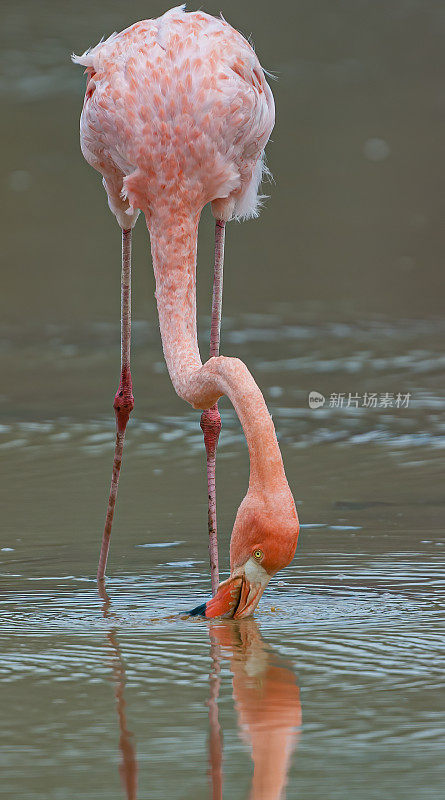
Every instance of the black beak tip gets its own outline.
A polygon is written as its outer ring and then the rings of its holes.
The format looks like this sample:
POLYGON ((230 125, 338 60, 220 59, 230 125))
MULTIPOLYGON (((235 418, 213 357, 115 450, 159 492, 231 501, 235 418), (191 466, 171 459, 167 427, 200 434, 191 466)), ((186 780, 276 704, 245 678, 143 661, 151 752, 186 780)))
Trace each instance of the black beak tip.
POLYGON ((204 603, 187 612, 189 616, 194 616, 192 617, 200 616, 205 617, 206 615, 206 603, 204 603))

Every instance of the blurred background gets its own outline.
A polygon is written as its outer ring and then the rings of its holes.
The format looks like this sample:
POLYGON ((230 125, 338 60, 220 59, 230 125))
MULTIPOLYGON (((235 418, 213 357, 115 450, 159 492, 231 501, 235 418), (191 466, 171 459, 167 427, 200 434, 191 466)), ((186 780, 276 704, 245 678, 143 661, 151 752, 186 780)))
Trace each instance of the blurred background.
MULTIPOLYGON (((224 791, 233 798, 248 796, 254 723, 241 710, 254 663, 286 657, 286 674, 300 689, 303 724, 288 770, 288 797, 424 800, 441 796, 443 781, 443 596, 444 298, 445 6, 438 0, 357 0, 206 2, 202 10, 223 16, 253 41, 262 65, 271 72, 278 118, 266 156, 275 181, 264 189, 270 196, 258 220, 227 226, 222 353, 241 357, 255 375, 273 415, 302 524, 296 560, 271 586, 261 605, 256 629, 214 639, 205 624, 165 619, 208 595, 205 461, 198 415, 175 396, 164 366, 157 323, 148 235, 141 218, 134 234, 133 322, 133 377, 136 405, 129 429, 108 573, 111 610, 104 619, 93 583, 111 470, 114 436, 112 404, 119 374, 120 233, 109 210, 99 176, 81 158, 78 129, 85 79, 69 57, 137 20, 161 15, 168 6, 159 2, 102 0, 66 2, 3 0, 0 15, 2 286, 0 294, 0 456, 1 482, 0 579, 3 585, 0 680, 4 691, 0 797, 42 798, 208 797, 208 738, 216 729, 206 704, 217 673, 221 678, 219 705, 224 735, 224 791), (408 407, 362 405, 365 393, 409 395, 408 407), (134 735, 130 759, 122 713, 124 681, 128 724, 134 735), (326 402, 316 410, 307 405, 309 391, 322 392, 326 402), (359 395, 358 407, 346 404, 349 393, 359 395), (346 396, 341 408, 331 398, 338 392, 346 396), (247 666, 241 677, 232 666, 236 661, 247 666), (135 789, 135 760, 139 771, 139 790, 135 789)), ((226 572, 231 524, 247 484, 248 464, 243 435, 228 402, 224 402, 217 476, 221 563, 226 572)), ((198 311, 202 357, 208 348, 212 274, 213 223, 207 208, 201 220, 198 271, 198 311)), ((255 686, 258 708, 284 673, 276 670, 255 686)), ((279 714, 285 691, 268 720, 269 740, 287 725, 279 714)))

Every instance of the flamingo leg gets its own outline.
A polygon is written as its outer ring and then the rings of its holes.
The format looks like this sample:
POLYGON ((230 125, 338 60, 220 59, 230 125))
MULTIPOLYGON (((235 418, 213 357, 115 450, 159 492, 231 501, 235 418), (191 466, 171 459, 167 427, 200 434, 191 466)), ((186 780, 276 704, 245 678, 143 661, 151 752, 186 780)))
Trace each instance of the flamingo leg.
MULTIPOLYGON (((209 549, 211 579, 212 595, 216 594, 219 582, 216 503, 215 469, 216 463, 216 453, 221 427, 221 418, 217 403, 202 413, 200 422, 203 433, 206 451, 208 490, 208 515, 209 549)), ((210 357, 219 356, 223 282, 223 272, 225 229, 225 221, 217 219, 215 223, 215 252, 210 345, 210 357)))
POLYGON ((97 574, 97 578, 99 582, 104 580, 110 542, 112 524, 117 497, 119 478, 122 460, 126 427, 134 404, 130 366, 131 324, 131 240, 132 230, 122 230, 122 262, 121 285, 121 373, 119 387, 116 393, 113 406, 115 411, 116 421, 116 440, 111 483, 97 574))

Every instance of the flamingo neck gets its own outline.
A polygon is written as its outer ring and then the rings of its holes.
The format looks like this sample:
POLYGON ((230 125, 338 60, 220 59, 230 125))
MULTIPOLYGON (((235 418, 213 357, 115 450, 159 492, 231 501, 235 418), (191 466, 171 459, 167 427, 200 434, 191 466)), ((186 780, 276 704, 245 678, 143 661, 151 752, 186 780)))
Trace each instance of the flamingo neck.
POLYGON ((273 423, 262 394, 245 364, 237 358, 218 357, 210 359, 203 365, 200 357, 197 338, 196 309, 196 260, 198 228, 200 212, 193 214, 179 209, 148 217, 154 272, 156 283, 156 296, 163 349, 168 371, 176 392, 196 409, 208 409, 223 395, 227 395, 234 407, 244 431, 250 455, 250 474, 249 489, 264 492, 274 492, 285 488, 289 491, 273 423))

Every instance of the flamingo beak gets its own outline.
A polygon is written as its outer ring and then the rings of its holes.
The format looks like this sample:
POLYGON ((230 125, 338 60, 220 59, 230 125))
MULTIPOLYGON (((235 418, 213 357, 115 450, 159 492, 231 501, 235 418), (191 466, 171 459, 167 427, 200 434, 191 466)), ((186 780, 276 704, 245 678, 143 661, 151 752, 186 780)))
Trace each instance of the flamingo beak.
POLYGON ((256 608, 268 582, 266 583, 251 583, 245 576, 242 584, 239 601, 233 616, 234 619, 239 619, 251 616, 256 608))
POLYGON ((255 575, 254 580, 247 578, 248 569, 243 569, 219 585, 217 593, 212 599, 188 612, 190 616, 201 616, 206 618, 225 617, 240 619, 252 615, 268 583, 270 578, 267 574, 259 576, 255 575))

